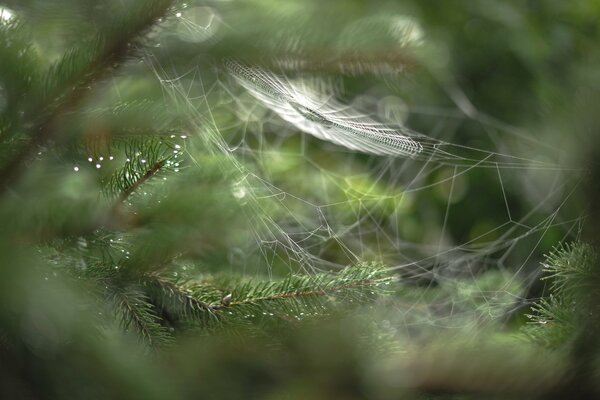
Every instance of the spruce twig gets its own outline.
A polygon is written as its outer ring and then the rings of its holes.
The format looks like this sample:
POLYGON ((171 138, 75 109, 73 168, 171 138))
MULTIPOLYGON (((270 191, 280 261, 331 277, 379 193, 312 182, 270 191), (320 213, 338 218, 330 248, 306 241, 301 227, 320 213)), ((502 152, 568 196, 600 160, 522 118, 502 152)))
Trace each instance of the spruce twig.
POLYGON ((123 191, 120 195, 117 201, 117 204, 122 203, 137 189, 147 181, 153 176, 165 165, 166 159, 163 159, 156 162, 140 177, 130 186, 123 191))
POLYGON ((192 289, 195 297, 208 296, 212 310, 226 312, 223 319, 233 322, 241 318, 247 318, 254 315, 272 315, 288 320, 291 315, 297 318, 302 315, 321 314, 327 309, 331 310, 344 303, 350 303, 381 292, 380 285, 387 284, 394 280, 382 266, 375 264, 359 264, 345 269, 336 273, 323 273, 312 275, 291 275, 280 281, 255 282, 251 281, 226 289, 222 289, 219 296, 201 285, 192 289))
MULTIPOLYGON (((182 308, 181 314, 184 315, 188 314, 188 309, 192 315, 200 311, 207 311, 212 313, 217 309, 216 306, 209 304, 193 297, 191 293, 180 286, 157 275, 151 275, 144 280, 144 284, 148 286, 153 286, 161 291, 166 296, 175 300, 181 304, 182 308)), ((164 304, 166 302, 162 301, 160 302, 164 304)))
POLYGON ((120 324, 126 332, 132 327, 151 348, 155 348, 170 343, 171 339, 166 327, 160 324, 160 318, 154 311, 145 294, 134 289, 117 290, 113 295, 114 299, 120 313, 120 324))
POLYGON ((360 280, 346 284, 328 287, 324 289, 317 289, 311 290, 283 292, 261 297, 250 297, 237 301, 232 301, 226 305, 222 304, 213 306, 213 309, 220 309, 224 307, 232 307, 250 304, 255 305, 260 302, 268 302, 294 298, 295 299, 319 297, 330 295, 346 290, 357 289, 363 289, 369 287, 373 287, 390 281, 389 277, 370 280, 360 280))
MULTIPOLYGON (((144 34, 147 30, 153 26, 160 17, 164 16, 172 4, 172 0, 158 0, 153 7, 147 7, 151 10, 144 19, 132 23, 131 29, 126 30, 120 35, 115 35, 113 41, 101 34, 95 40, 96 44, 101 50, 88 67, 69 79, 66 86, 52 95, 50 106, 40 112, 42 116, 30 130, 32 133, 30 141, 20 149, 17 153, 0 171, 0 194, 4 193, 15 181, 21 173, 23 166, 32 156, 38 147, 46 143, 58 134, 60 130, 60 124, 62 116, 76 108, 89 93, 89 87, 106 78, 109 74, 117 69, 135 49, 131 42, 144 34)), ((80 49, 67 53, 64 59, 68 63, 80 56, 84 49, 80 49)), ((50 70, 51 74, 56 70, 50 70)))

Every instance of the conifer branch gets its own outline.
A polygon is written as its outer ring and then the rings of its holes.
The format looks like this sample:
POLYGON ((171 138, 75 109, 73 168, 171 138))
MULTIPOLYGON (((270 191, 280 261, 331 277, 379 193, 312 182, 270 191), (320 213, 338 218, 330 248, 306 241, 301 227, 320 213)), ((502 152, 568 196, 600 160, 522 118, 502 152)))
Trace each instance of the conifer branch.
POLYGON ((370 280, 360 280, 350 283, 337 286, 332 286, 325 289, 321 289, 276 293, 270 296, 258 297, 251 297, 238 301, 232 301, 227 305, 216 305, 212 307, 215 309, 220 309, 224 307, 232 307, 249 304, 256 304, 262 302, 276 301, 293 298, 320 297, 340 292, 345 290, 371 288, 384 283, 390 282, 390 278, 388 277, 370 280))
POLYGON ((578 295, 590 282, 590 275, 595 267, 598 257, 596 250, 593 246, 582 243, 577 243, 573 244, 563 244, 554 249, 551 253, 546 256, 546 260, 543 265, 543 271, 548 274, 543 280, 551 280, 551 288, 553 292, 571 296, 578 295))
POLYGON ((597 251, 593 246, 583 243, 561 244, 547 255, 542 270, 548 274, 542 279, 551 281, 549 297, 538 300, 531 308, 531 313, 526 315, 530 322, 524 327, 524 332, 535 341, 552 348, 559 347, 575 337, 582 321, 587 318, 586 313, 594 312, 588 308, 589 297, 594 295, 594 287, 591 278, 597 265, 598 255, 597 251))
POLYGON ((198 311, 205 312, 214 313, 217 307, 202 301, 192 296, 191 292, 185 289, 186 288, 157 275, 151 275, 144 279, 144 285, 152 289, 156 289, 163 295, 162 299, 158 299, 158 301, 163 307, 167 307, 170 304, 175 304, 177 309, 177 313, 181 316, 196 315, 198 311), (174 301, 170 302, 165 301, 167 298, 174 301))
POLYGON ((147 305, 138 312, 126 303, 121 304, 128 312, 125 321, 137 328, 145 339, 150 335, 157 335, 160 339, 164 332, 156 329, 155 323, 177 326, 192 325, 206 330, 214 326, 247 324, 251 318, 269 315, 274 316, 276 320, 296 321, 306 317, 321 315, 337 308, 342 304, 366 299, 381 291, 380 286, 389 283, 393 280, 381 266, 373 264, 362 264, 358 266, 349 267, 338 273, 328 273, 312 275, 292 275, 282 281, 248 282, 228 290, 216 290, 207 284, 173 280, 155 273, 146 275, 139 280, 139 289, 143 295, 142 301, 147 305), (240 300, 230 301, 232 297, 240 300), (151 317, 146 316, 150 311, 151 317))
POLYGON ((163 159, 152 164, 148 170, 130 186, 123 191, 119 197, 118 203, 122 203, 137 189, 147 181, 159 171, 165 164, 167 160, 163 159))
POLYGON ((115 207, 120 203, 124 202, 127 198, 141 186, 147 182, 161 170, 177 170, 179 162, 174 161, 177 153, 176 146, 161 137, 133 138, 127 137, 124 141, 120 141, 118 147, 124 145, 124 154, 127 159, 121 168, 117 169, 110 178, 103 183, 105 193, 110 197, 115 196, 117 200, 115 207))
POLYGON ((168 333, 167 328, 160 324, 160 317, 154 313, 153 306, 148 302, 148 298, 143 293, 133 289, 122 289, 112 294, 117 307, 117 311, 120 315, 120 321, 122 328, 126 331, 133 328, 147 344, 152 348, 160 347, 171 342, 171 338, 168 333))
POLYGON ((337 273, 323 273, 312 275, 292 275, 280 281, 255 282, 250 281, 226 290, 222 289, 219 295, 202 284, 190 288, 196 299, 204 295, 212 310, 221 311, 224 322, 234 323, 238 321, 263 315, 275 316, 285 320, 302 319, 301 316, 320 315, 345 303, 351 303, 365 300, 374 295, 382 292, 381 285, 386 285, 392 282, 393 278, 383 266, 376 264, 361 264, 349 267, 337 273))
MULTIPOLYGON (((34 114, 41 114, 30 130, 31 138, 0 171, 0 195, 12 185, 23 169, 23 164, 29 160, 39 146, 46 143, 60 132, 60 123, 63 115, 75 109, 87 95, 91 86, 102 80, 119 67, 136 48, 132 43, 154 25, 159 18, 165 15, 172 4, 172 0, 159 0, 151 5, 144 8, 144 18, 127 22, 125 26, 117 26, 117 32, 109 32, 98 35, 94 42, 94 47, 98 49, 97 55, 91 58, 88 66, 77 72, 69 78, 64 86, 53 90, 48 100, 49 104, 42 110, 34 110, 34 114)), ((51 81, 56 73, 64 69, 68 70, 80 61, 87 58, 85 52, 89 51, 89 45, 67 53, 60 64, 51 69, 46 79, 51 81)))

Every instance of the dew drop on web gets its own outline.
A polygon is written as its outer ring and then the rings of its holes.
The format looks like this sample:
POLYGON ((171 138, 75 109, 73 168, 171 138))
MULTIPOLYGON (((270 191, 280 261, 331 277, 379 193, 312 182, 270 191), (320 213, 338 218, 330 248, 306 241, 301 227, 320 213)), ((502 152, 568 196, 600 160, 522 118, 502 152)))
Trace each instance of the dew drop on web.
POLYGON ((210 7, 202 6, 196 7, 188 8, 175 14, 177 19, 176 34, 179 39, 185 42, 198 43, 206 41, 212 38, 220 28, 221 22, 216 10, 210 7))

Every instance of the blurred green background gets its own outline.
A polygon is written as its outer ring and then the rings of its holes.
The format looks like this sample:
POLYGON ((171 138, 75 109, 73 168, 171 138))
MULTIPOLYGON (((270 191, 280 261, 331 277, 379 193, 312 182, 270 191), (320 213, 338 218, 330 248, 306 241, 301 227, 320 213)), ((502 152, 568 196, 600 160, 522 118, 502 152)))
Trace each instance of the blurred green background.
MULTIPOLYGON (((556 245, 581 239, 585 220, 585 166, 597 125, 600 2, 464 1, 255 0, 175 1, 105 78, 91 84, 79 103, 57 121, 60 133, 44 144, 23 170, 16 187, 2 193, 0 208, 0 356, 1 392, 8 398, 213 398, 314 399, 471 398, 469 392, 512 399, 543 395, 561 380, 568 358, 562 350, 548 351, 522 333, 532 303, 548 293, 539 264, 556 245), (149 352, 134 333, 111 319, 111 308, 97 306, 94 285, 113 285, 112 276, 94 276, 89 259, 127 270, 122 274, 153 273, 192 279, 279 279, 289 274, 336 270, 364 261, 382 262, 397 280, 382 297, 295 324, 259 324, 234 330, 170 328, 176 342, 157 352, 149 352), (310 136, 283 119, 228 75, 224 62, 232 59, 270 71, 288 82, 301 82, 387 126, 402 126, 452 145, 463 158, 452 162, 361 154, 310 136), (168 165, 128 198, 125 218, 110 200, 124 189, 119 183, 127 171, 153 164, 168 155, 168 165), (155 158, 137 159, 136 145, 155 158), (148 135, 169 140, 149 143, 148 135)), ((44 78, 66 52, 89 46, 97 32, 115 32, 147 6, 140 2, 61 0, 0 1, 0 25, 19 22, 24 33, 17 42, 0 38, 0 159, 5 167, 18 147, 29 140, 28 129, 52 110, 43 104, 55 83, 44 78)))

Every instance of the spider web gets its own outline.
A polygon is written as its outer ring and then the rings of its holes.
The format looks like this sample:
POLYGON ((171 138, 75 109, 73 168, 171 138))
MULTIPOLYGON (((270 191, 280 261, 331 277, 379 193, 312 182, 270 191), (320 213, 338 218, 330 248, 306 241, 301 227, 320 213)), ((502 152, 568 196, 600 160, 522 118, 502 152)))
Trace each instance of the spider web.
MULTIPOLYGON (((578 237, 583 217, 568 206, 579 185, 578 170, 560 163, 562 155, 546 138, 509 125, 479 111, 456 85, 445 79, 436 80, 436 89, 450 100, 450 106, 410 103, 401 96, 402 75, 385 75, 386 93, 378 96, 344 90, 344 78, 272 70, 229 59, 213 74, 198 66, 182 72, 148 51, 146 61, 161 83, 165 97, 192 116, 196 144, 206 151, 221 154, 238 172, 238 178, 230 193, 242 204, 248 217, 248 234, 228 250, 231 268, 251 274, 275 274, 297 269, 308 271, 337 269, 362 261, 381 261, 397 272, 407 284, 406 300, 395 303, 390 321, 384 320, 393 334, 401 330, 415 336, 413 327, 425 324, 436 327, 453 328, 478 325, 483 319, 499 320, 533 300, 527 295, 529 287, 538 279, 540 258, 555 244, 578 237)), ((194 24, 182 9, 177 15, 184 26, 206 39, 215 27, 214 17, 209 24, 194 24)))

